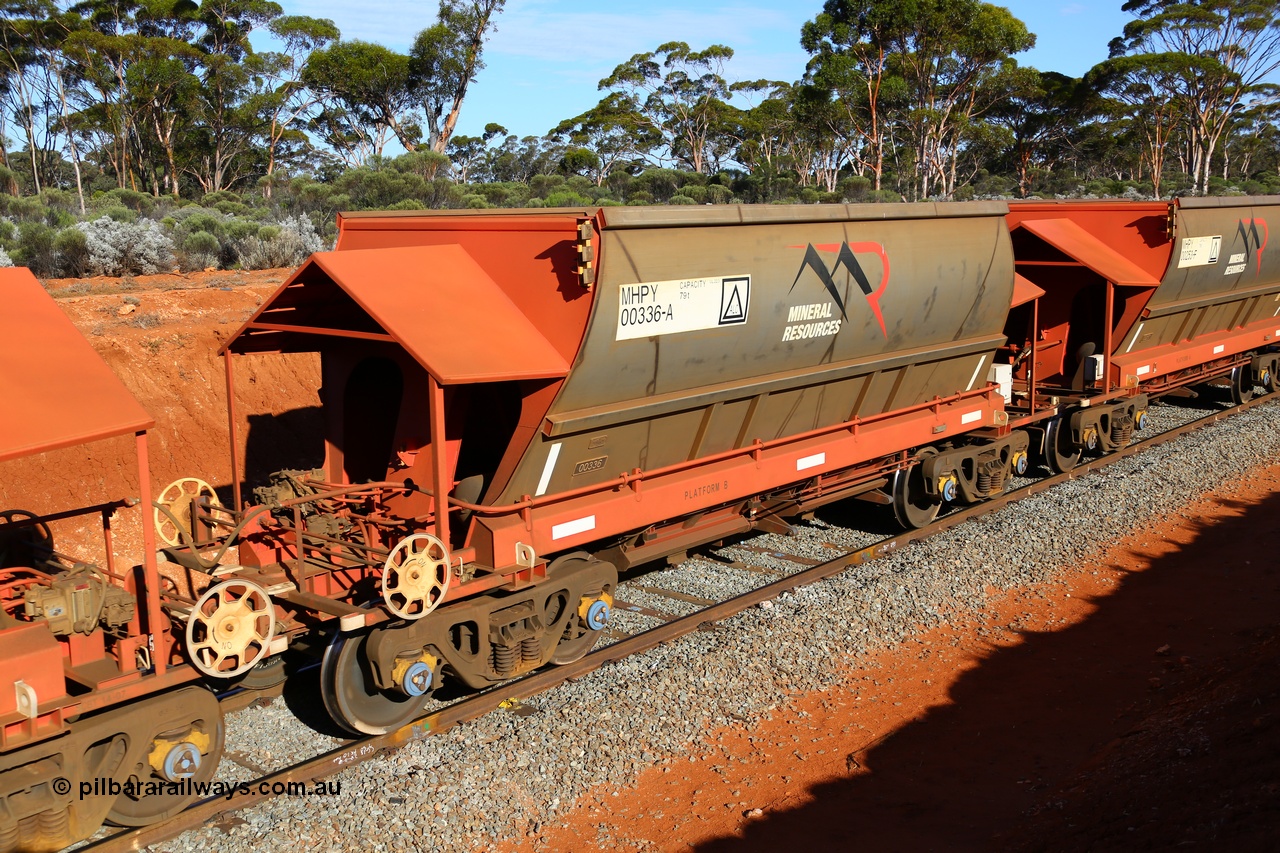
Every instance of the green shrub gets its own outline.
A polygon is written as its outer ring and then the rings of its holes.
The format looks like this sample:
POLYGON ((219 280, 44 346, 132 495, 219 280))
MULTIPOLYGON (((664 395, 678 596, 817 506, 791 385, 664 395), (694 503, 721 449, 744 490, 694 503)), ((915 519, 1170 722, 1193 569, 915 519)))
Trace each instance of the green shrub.
POLYGON ((223 218, 215 214, 204 212, 200 212, 187 216, 182 222, 182 227, 189 235, 200 231, 217 237, 222 237, 226 232, 223 218))
POLYGON ((132 209, 121 206, 114 206, 103 210, 101 215, 104 215, 117 222, 126 223, 130 223, 135 222, 138 218, 138 212, 132 209))
POLYGON ((220 265, 221 244, 217 237, 207 231, 194 231, 185 237, 177 254, 180 268, 184 271, 200 270, 220 265))
POLYGON ((563 189, 552 193, 546 197, 545 202, 546 207, 558 208, 559 207, 586 207, 592 205, 592 201, 573 191, 567 189, 563 189))
POLYGON ((249 206, 239 202, 231 201, 220 201, 213 207, 219 212, 229 216, 243 216, 249 214, 252 210, 249 206))
POLYGON ((13 259, 17 264, 28 267, 38 276, 48 276, 55 275, 57 271, 57 257, 54 245, 57 231, 43 222, 27 221, 19 225, 18 244, 13 259))
POLYGON ((238 193, 227 190, 221 190, 208 193, 203 196, 200 201, 201 206, 208 208, 214 207, 221 202, 232 202, 238 204, 242 203, 243 199, 238 193))
POLYGON ((531 195, 545 199, 552 193, 563 186, 565 182, 564 176, 558 175, 534 175, 530 180, 529 185, 531 195))
POLYGON ((733 199, 731 188, 718 184, 708 184, 705 188, 707 202, 713 204, 726 204, 731 203, 733 199))
POLYGON ((260 223, 251 220, 232 218, 224 223, 224 234, 227 240, 234 241, 257 235, 262 227, 260 223))
POLYGON ((85 233, 77 227, 71 227, 58 232, 54 240, 54 247, 60 274, 66 277, 83 277, 89 268, 89 252, 85 233))
POLYGON ((903 201, 902 196, 893 190, 881 189, 868 194, 867 201, 875 203, 894 203, 903 201))
POLYGON ((126 207, 144 215, 150 214, 155 204, 155 199, 151 195, 125 188, 114 188, 104 193, 98 194, 92 199, 91 204, 95 209, 102 210, 115 207, 126 207))
POLYGON ((669 198, 666 203, 672 205, 695 205, 699 203, 694 199, 687 195, 681 194, 676 194, 669 198))

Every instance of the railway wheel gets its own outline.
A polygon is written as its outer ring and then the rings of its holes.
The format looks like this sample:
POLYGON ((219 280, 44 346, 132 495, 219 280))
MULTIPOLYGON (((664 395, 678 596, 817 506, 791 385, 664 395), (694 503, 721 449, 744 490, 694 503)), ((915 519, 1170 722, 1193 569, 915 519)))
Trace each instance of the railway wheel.
POLYGON ((1274 393, 1280 386, 1280 379, 1277 375, 1278 366, 1276 360, 1272 359, 1265 366, 1258 377, 1256 384, 1264 389, 1264 393, 1269 394, 1274 393))
POLYGON ((592 650, 607 625, 610 614, 612 597, 605 593, 599 593, 592 595, 584 596, 579 606, 579 612, 572 614, 566 622, 565 631, 558 642, 550 658, 550 662, 557 665, 569 664, 581 659, 592 650))
POLYGON ((266 690, 277 686, 286 681, 287 675, 285 661, 283 655, 279 654, 258 661, 234 686, 248 690, 266 690))
POLYGON ((1247 365, 1241 365, 1234 368, 1231 373, 1229 383, 1230 397, 1233 405, 1240 405, 1252 399, 1254 384, 1251 367, 1247 365))
POLYGON ((1079 462, 1083 451, 1072 439, 1070 426, 1066 417, 1057 417, 1050 422, 1045 432, 1043 457, 1046 467, 1054 474, 1061 474, 1072 470, 1079 462))
POLYGON ((139 704, 137 718, 142 721, 142 736, 150 739, 149 749, 135 766, 116 775, 125 787, 106 816, 109 822, 122 826, 143 826, 170 818, 196 798, 195 786, 209 782, 214 777, 223 748, 224 730, 220 708, 215 694, 203 688, 189 688, 179 708, 160 713, 150 711, 145 701, 139 704))
POLYGON ((32 521, 38 517, 34 514, 22 509, 0 510, 0 567, 17 566, 30 568, 53 553, 53 537, 48 525, 42 521, 12 530, 6 530, 6 525, 32 521))
POLYGON ((366 647, 371 633, 345 633, 339 632, 326 648, 321 665, 321 692, 325 707, 334 722, 352 733, 376 735, 396 730, 411 722, 419 716, 425 704, 425 696, 412 696, 400 690, 384 690, 378 687, 370 667, 366 647))
POLYGON ((941 501, 927 493, 921 461, 928 456, 935 455, 936 451, 926 448, 918 454, 918 461, 908 468, 895 472, 891 479, 891 490, 894 515, 900 525, 906 529, 920 529, 931 523, 936 519, 941 507, 941 501))

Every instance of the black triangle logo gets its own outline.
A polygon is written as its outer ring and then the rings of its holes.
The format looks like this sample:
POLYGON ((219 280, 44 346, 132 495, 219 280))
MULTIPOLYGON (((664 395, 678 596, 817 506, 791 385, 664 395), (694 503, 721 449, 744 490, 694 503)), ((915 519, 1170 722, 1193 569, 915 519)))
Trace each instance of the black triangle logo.
POLYGON ((724 281, 723 285, 729 288, 727 299, 722 299, 722 306, 719 324, 725 325, 745 322, 746 312, 740 287, 744 281, 740 280, 724 281))

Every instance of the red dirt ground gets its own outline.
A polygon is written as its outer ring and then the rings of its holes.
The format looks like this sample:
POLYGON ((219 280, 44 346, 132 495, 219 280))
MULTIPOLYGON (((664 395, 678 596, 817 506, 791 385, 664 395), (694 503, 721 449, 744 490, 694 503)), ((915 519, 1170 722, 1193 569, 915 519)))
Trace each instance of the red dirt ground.
POLYGON ((1273 544, 1280 536, 1280 467, 1273 468, 1133 536, 1092 564, 1066 570, 1060 581, 998 595, 985 617, 957 621, 886 652, 852 662, 844 685, 826 692, 793 696, 785 709, 754 729, 736 726, 713 733, 710 748, 644 772, 633 788, 598 788, 579 800, 558 825, 544 827, 507 851, 678 850, 720 851, 1141 850, 1189 846, 1201 849, 1274 850, 1280 821, 1280 732, 1276 706, 1280 693, 1280 579, 1273 544))
MULTIPOLYGON (((1262 472, 1112 549, 1094 564, 1066 570, 1061 581, 997 596, 985 618, 955 621, 890 651, 850 662, 845 683, 829 692, 791 695, 786 709, 754 729, 730 728, 713 734, 710 749, 647 771, 631 789, 597 789, 581 799, 558 824, 506 847, 511 851, 660 850, 1040 850, 1196 848, 1272 849, 1280 819, 1280 732, 1276 719, 1280 682, 1280 582, 1274 548, 1280 528, 1280 467, 1262 472)), ((222 364, 215 351, 286 277, 277 271, 49 283, 64 310, 158 421, 150 441, 154 488, 181 476, 200 476, 226 492, 231 481, 222 364)), ((249 430, 248 480, 279 468, 318 464, 318 364, 311 355, 238 359, 240 430, 249 430)), ((138 492, 130 439, 119 439, 0 464, 0 507, 49 512, 138 492)), ((121 554, 140 553, 139 511, 122 512, 116 529, 121 554)), ((92 550, 91 524, 56 527, 60 548, 92 550)))

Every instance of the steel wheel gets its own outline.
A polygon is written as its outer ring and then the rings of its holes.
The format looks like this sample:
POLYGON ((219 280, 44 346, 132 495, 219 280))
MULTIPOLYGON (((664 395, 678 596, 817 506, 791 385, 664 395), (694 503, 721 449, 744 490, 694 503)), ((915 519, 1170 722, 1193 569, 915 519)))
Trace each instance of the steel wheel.
POLYGON ((1252 369, 1247 365, 1234 367, 1230 375, 1229 385, 1231 400, 1234 405, 1240 405, 1251 400, 1254 395, 1254 384, 1252 376, 1252 369))
POLYGON ((1058 417, 1051 421, 1045 433, 1043 454, 1045 465, 1054 474, 1066 473, 1074 468, 1079 463, 1083 450, 1072 442, 1070 427, 1065 417, 1058 417))
POLYGON ((918 454, 918 461, 909 467, 895 472, 891 479, 891 488, 894 515, 900 525, 906 529, 920 529, 933 522, 940 511, 941 501, 927 494, 924 481, 922 460, 930 456, 937 455, 935 451, 927 448, 918 454))
MULTIPOLYGON (((105 817, 109 822, 122 826, 144 826, 170 818, 186 807, 196 797, 194 786, 212 781, 216 772, 224 744, 224 729, 219 704, 213 693, 202 688, 192 688, 191 701, 180 718, 170 714, 152 724, 150 750, 136 766, 116 776, 122 783, 131 782, 143 789, 137 796, 121 793, 105 817), (173 793, 157 791, 179 782, 181 788, 173 793), (156 790, 148 794, 145 789, 149 784, 156 790)), ((145 718, 149 713, 145 700, 136 709, 145 718)))
POLYGON ((571 616, 566 625, 565 632, 558 643, 550 658, 550 662, 557 665, 569 664, 579 660, 591 651, 602 634, 604 629, 594 630, 588 627, 580 616, 576 613, 571 616))
POLYGON ((235 686, 248 690, 265 690, 277 686, 286 681, 287 674, 283 655, 278 654, 259 661, 239 681, 235 682, 235 686))
POLYGON ((1277 362, 1274 359, 1267 364, 1266 369, 1257 384, 1261 386, 1267 394, 1274 393, 1280 386, 1280 380, 1277 376, 1277 362))
POLYGON ((339 632, 325 650, 320 675, 322 697, 325 707, 333 721, 348 731, 358 734, 378 735, 399 729, 419 716, 425 704, 425 697, 411 697, 397 690, 383 691, 375 683, 365 652, 369 633, 349 634, 339 632))
POLYGON ((38 517, 34 514, 22 509, 0 510, 0 567, 5 567, 12 556, 13 565, 30 568, 53 553, 53 536, 47 524, 43 521, 11 531, 6 531, 5 526, 10 523, 24 522, 38 517))

